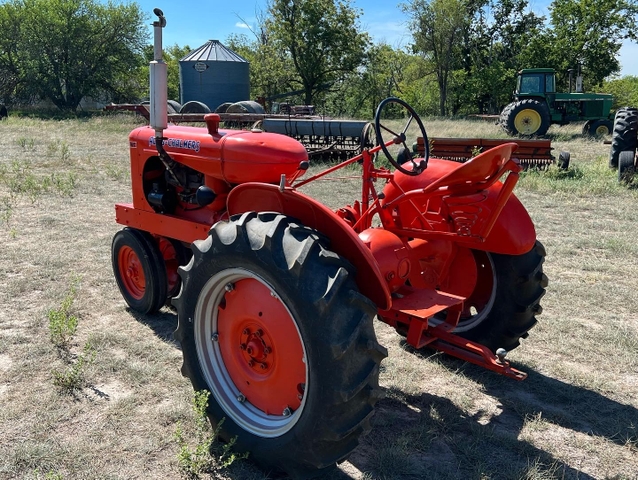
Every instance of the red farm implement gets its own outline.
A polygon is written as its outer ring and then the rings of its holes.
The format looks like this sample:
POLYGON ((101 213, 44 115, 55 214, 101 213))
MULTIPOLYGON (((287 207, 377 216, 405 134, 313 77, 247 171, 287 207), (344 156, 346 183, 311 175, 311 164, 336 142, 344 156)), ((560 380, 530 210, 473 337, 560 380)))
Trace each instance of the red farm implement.
MULTIPOLYGON (((515 143, 517 147, 514 155, 523 168, 543 168, 555 163, 562 169, 567 169, 570 161, 570 154, 564 151, 560 153, 557 161, 552 153, 551 141, 547 139, 511 139, 455 138, 434 137, 429 139, 430 153, 433 157, 461 162, 472 159, 477 154, 506 143, 515 143)), ((419 137, 414 147, 415 153, 423 155, 425 151, 423 138, 419 137)))
MULTIPOLYGON (((526 209, 512 193, 522 167, 512 156, 518 146, 512 142, 487 150, 463 164, 431 157, 423 122, 408 104, 393 97, 379 104, 374 124, 379 145, 303 180, 309 166, 307 150, 295 139, 269 132, 220 129, 218 114, 205 115, 205 127, 167 126, 164 69, 156 34, 156 61, 151 64, 152 80, 151 126, 138 128, 130 134, 132 203, 116 205, 116 220, 126 227, 114 236, 112 252, 113 267, 118 286, 130 308, 147 315, 171 301, 177 310, 178 326, 175 334, 183 353, 183 371, 196 389, 211 392, 207 412, 213 425, 219 425, 222 439, 236 438, 236 449, 251 452, 251 459, 266 468, 284 470, 297 479, 320 474, 348 456, 371 427, 369 420, 382 393, 378 383, 379 367, 386 353, 374 335, 374 317, 393 326, 415 349, 428 346, 518 380, 526 377, 504 358, 535 325, 547 279, 542 270, 545 253, 526 209), (298 189, 340 169, 361 164, 361 198, 335 211, 298 189), (424 141, 423 155, 410 154, 406 132, 415 125, 424 141), (384 119, 384 111, 405 109, 405 127, 395 128, 384 119), (374 157, 385 154, 394 169, 376 167, 374 157)), ((157 9, 156 33, 165 25, 163 17, 157 9)))

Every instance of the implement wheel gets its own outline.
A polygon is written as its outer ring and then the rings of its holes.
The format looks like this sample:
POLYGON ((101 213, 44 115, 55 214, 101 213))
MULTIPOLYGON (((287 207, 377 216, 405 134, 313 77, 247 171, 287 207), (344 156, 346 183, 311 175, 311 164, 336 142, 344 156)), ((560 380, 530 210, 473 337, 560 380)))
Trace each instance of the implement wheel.
POLYGON ((186 267, 180 268, 183 284, 181 292, 173 301, 178 311, 178 325, 175 336, 181 345, 184 359, 182 373, 190 379, 195 390, 210 391, 208 417, 215 427, 222 421, 220 436, 226 442, 236 436, 236 449, 250 452, 250 458, 265 468, 283 470, 296 479, 315 475, 347 457, 356 446, 360 436, 370 430, 369 421, 381 392, 378 386, 379 363, 386 355, 385 349, 377 343, 372 324, 376 311, 375 305, 358 292, 350 263, 325 248, 323 237, 280 214, 250 212, 216 224, 211 230, 208 238, 193 245, 193 257, 186 267))
POLYGON ((154 313, 163 306, 167 297, 167 278, 164 260, 153 238, 146 232, 130 228, 124 228, 114 236, 112 244, 112 265, 116 281, 124 299, 131 309, 143 314, 154 313))
MULTIPOLYGON (((540 302, 549 281, 541 268, 546 254, 543 245, 537 241, 533 249, 526 254, 513 256, 497 254, 474 250, 471 251, 476 268, 476 281, 472 292, 467 298, 459 323, 454 332, 465 338, 487 345, 493 352, 502 347, 509 351, 520 345, 520 338, 526 338, 530 329, 537 323, 536 316, 542 312, 540 302)), ((467 276, 468 259, 459 256, 458 263, 451 266, 450 287, 445 291, 467 295, 467 292, 455 292, 454 286, 463 284, 462 277, 467 276)), ((439 320, 445 319, 445 314, 439 320)))
POLYGON ((550 116, 548 108, 546 104, 536 100, 526 99, 509 104, 502 112, 500 120, 501 125, 510 135, 533 136, 540 136, 545 135, 550 125, 550 116))

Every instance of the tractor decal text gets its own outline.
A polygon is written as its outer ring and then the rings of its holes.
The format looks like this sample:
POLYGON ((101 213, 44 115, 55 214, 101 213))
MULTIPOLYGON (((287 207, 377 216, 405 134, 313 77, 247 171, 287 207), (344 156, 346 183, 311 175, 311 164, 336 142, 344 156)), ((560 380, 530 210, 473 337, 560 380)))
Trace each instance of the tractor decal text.
MULTIPOLYGON (((200 143, 199 141, 179 139, 177 138, 165 138, 162 143, 164 147, 174 148, 179 149, 185 149, 192 150, 196 152, 200 152, 200 143)), ((156 140, 154 136, 149 138, 149 146, 156 146, 156 140)))

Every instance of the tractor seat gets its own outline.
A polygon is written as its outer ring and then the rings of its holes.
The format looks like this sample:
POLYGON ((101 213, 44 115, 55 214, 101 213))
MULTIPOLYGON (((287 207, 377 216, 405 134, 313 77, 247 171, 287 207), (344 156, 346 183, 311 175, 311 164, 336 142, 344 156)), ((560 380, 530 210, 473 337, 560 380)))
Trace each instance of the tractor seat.
POLYGON ((517 147, 517 143, 506 143, 486 151, 469 160, 456 169, 443 176, 423 189, 423 193, 432 193, 438 190, 447 190, 451 193, 458 194, 471 194, 485 189, 493 184, 508 170, 522 171, 517 159, 513 161, 517 167, 513 168, 507 165, 512 153, 517 147))

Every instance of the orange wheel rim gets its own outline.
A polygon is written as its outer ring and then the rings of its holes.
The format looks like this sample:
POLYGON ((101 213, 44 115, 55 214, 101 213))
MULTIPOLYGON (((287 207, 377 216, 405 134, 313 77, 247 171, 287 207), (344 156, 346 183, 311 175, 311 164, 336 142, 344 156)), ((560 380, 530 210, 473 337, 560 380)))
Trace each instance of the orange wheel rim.
POLYGON ((123 246, 118 253, 118 267, 123 284, 126 290, 131 296, 137 300, 141 300, 145 294, 146 284, 144 272, 142 264, 136 252, 130 246, 123 246))
MULTIPOLYGON (((466 298, 460 320, 454 332, 464 332, 476 327, 486 319, 494 305, 496 294, 497 283, 495 266, 491 257, 487 252, 467 249, 460 249, 451 266, 445 290, 466 298)), ((445 315, 437 315, 431 319, 433 325, 437 325, 445 319, 445 315)))
POLYGON ((281 301, 271 295, 271 290, 255 279, 250 278, 236 282, 233 289, 227 293, 219 307, 218 330, 222 355, 227 369, 234 383, 250 403, 267 414, 280 415, 287 409, 297 410, 300 405, 306 380, 303 359, 303 350, 294 321, 281 301))
POLYGON ((307 397, 308 368, 305 349, 299 328, 287 304, 266 280, 245 268, 229 268, 212 276, 200 290, 193 319, 194 337, 201 372, 213 396, 228 418, 245 430, 259 437, 274 438, 282 435, 291 429, 301 417, 307 397))

